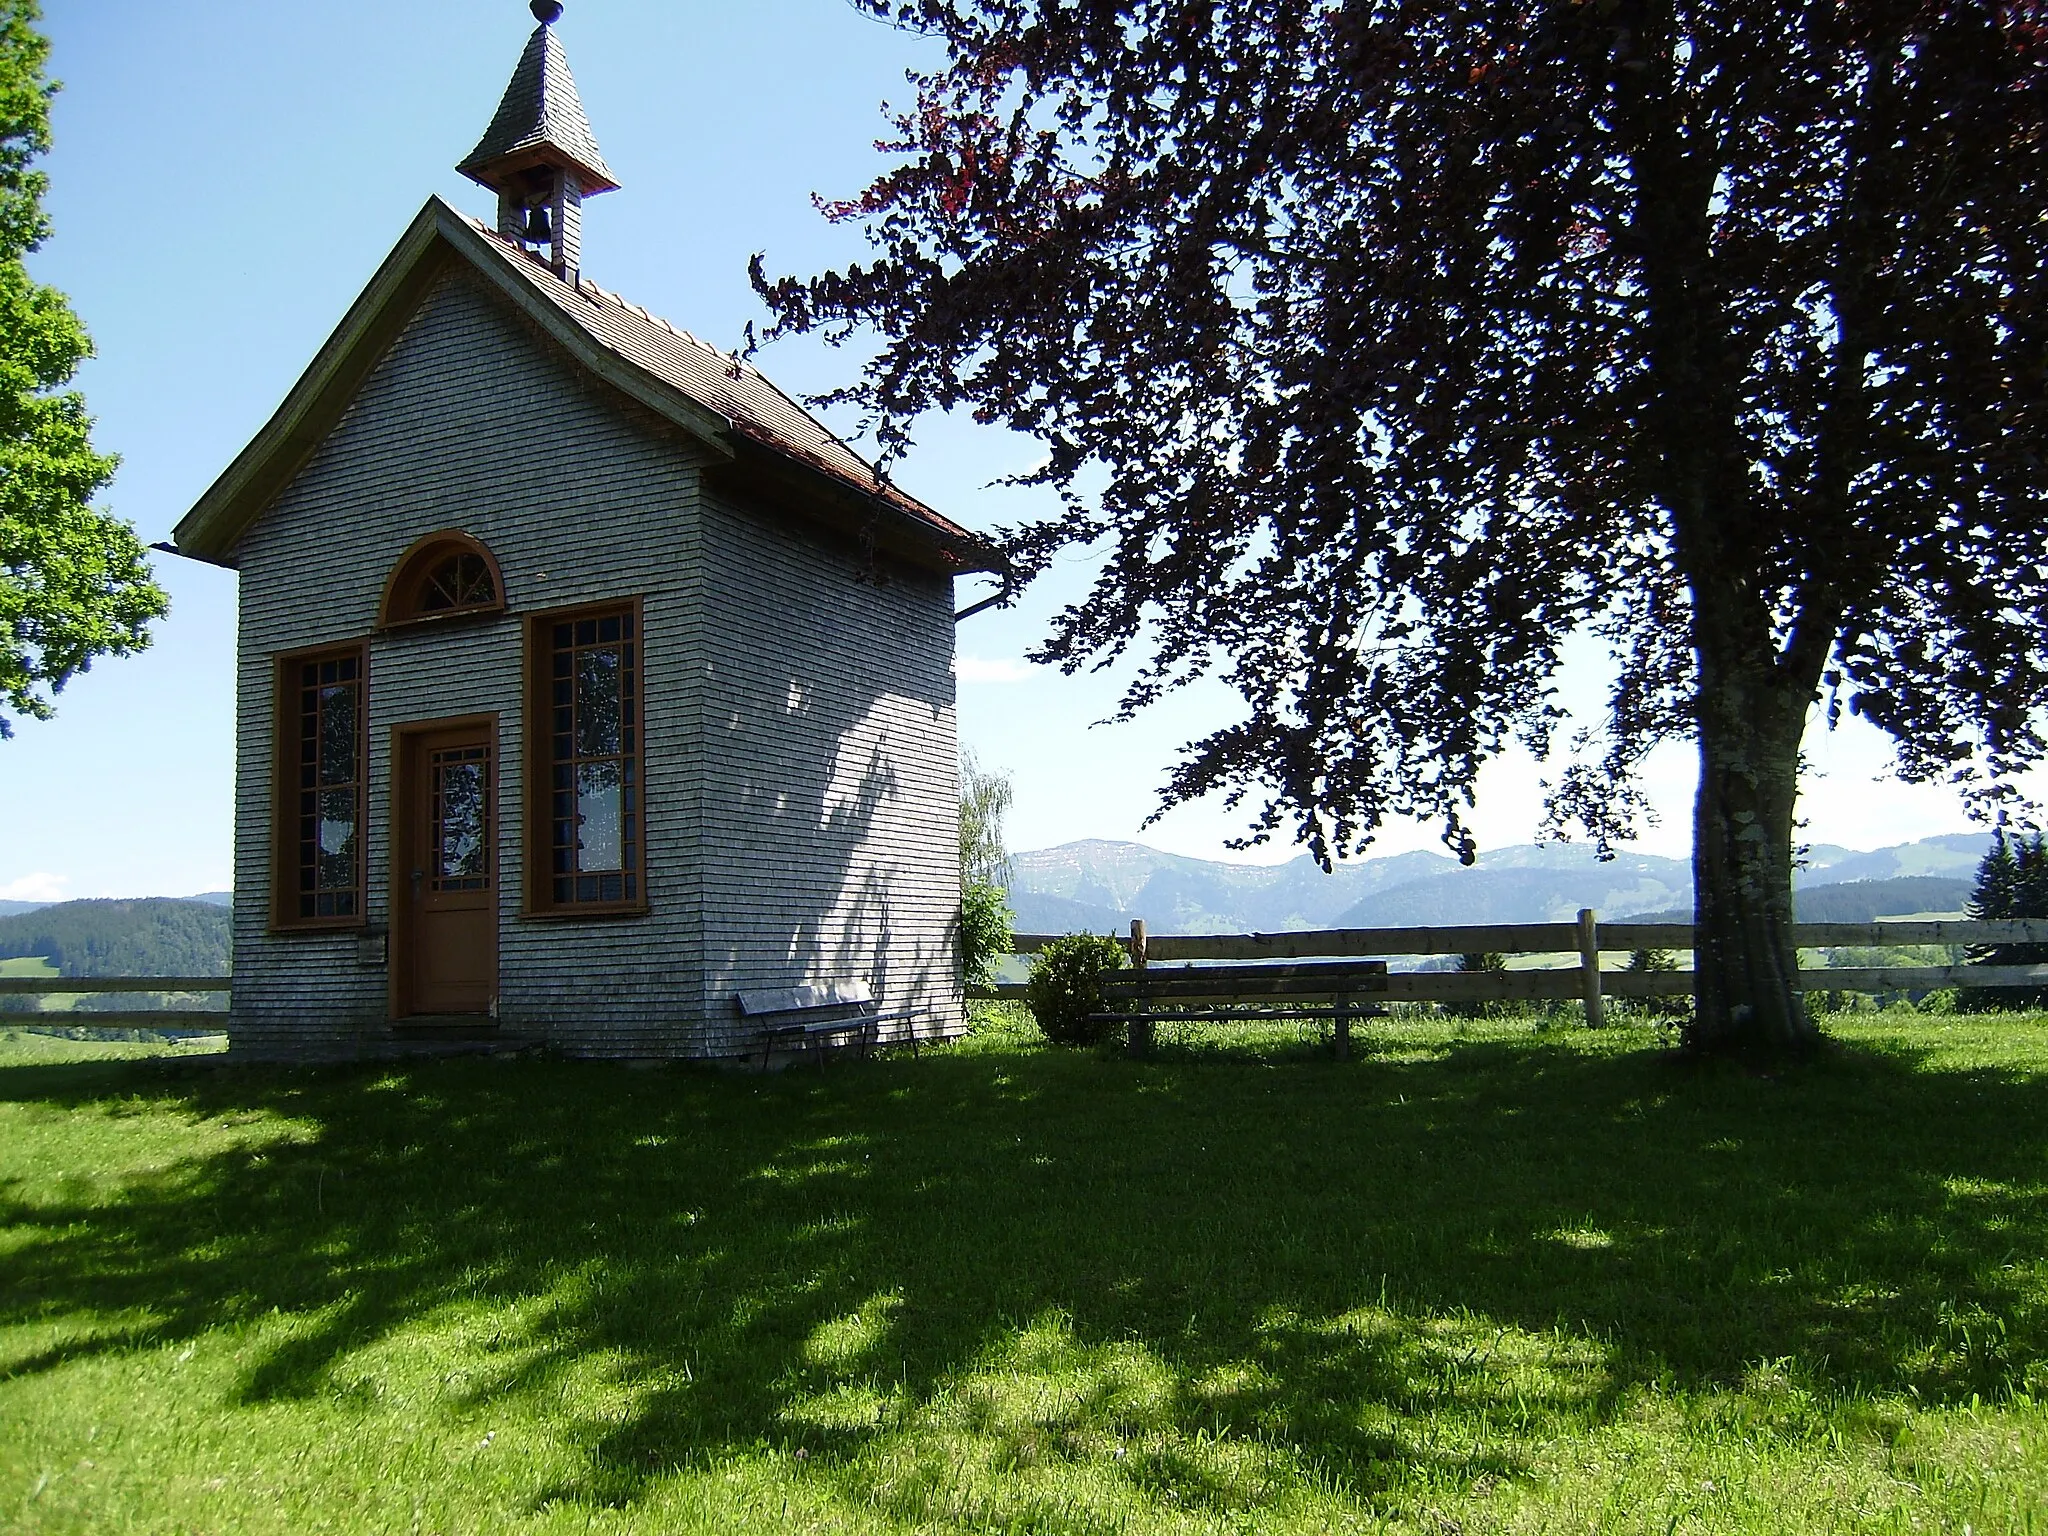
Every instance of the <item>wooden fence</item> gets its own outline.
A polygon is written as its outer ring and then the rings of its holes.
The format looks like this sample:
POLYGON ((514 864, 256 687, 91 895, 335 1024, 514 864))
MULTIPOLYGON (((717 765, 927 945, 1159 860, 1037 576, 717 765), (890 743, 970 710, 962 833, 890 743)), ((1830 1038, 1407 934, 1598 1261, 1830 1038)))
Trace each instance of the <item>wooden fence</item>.
MULTIPOLYGON (((1596 912, 1585 908, 1574 923, 1410 927, 1232 935, 1151 935, 1142 921, 1132 923, 1130 947, 1150 967, 1188 962, 1460 955, 1470 953, 1575 957, 1569 967, 1498 972, 1404 971, 1389 975, 1386 1001, 1441 1002, 1575 1000, 1585 1003, 1590 1024, 1603 1023, 1605 997, 1633 999, 1692 995, 1696 978, 1690 969, 1638 972, 1602 968, 1602 957, 1642 950, 1687 951, 1694 947, 1694 926, 1687 924, 1599 923, 1596 912)), ((1799 948, 2048 944, 2048 920, 1936 921, 1795 924, 1794 937, 1799 948)), ((1943 965, 1802 969, 1801 982, 1807 990, 1881 993, 1947 987, 2048 986, 2048 965, 1943 965)), ((1013 947, 1016 954, 1038 953, 1057 935, 1019 934, 1013 947)), ((995 997, 1022 999, 1025 987, 1005 984, 992 990, 995 997)))
MULTIPOLYGON (((0 997, 26 995, 164 994, 194 993, 227 995, 231 986, 229 977, 0 977, 0 997)), ((0 1014, 0 1024, 63 1025, 91 1028, 131 1028, 177 1030, 225 1030, 227 1015, 224 1010, 135 1010, 0 1014)))
MULTIPOLYGON (((1602 958, 1640 950, 1688 951, 1694 946, 1694 926, 1687 924, 1600 923, 1589 908, 1573 923, 1406 927, 1231 935, 1149 935, 1142 921, 1132 923, 1131 947, 1150 966, 1226 961, 1432 956, 1478 953, 1575 957, 1568 967, 1497 972, 1405 971, 1390 974, 1385 1000, 1427 1002, 1520 1001, 1581 1001, 1593 1025, 1602 1022, 1604 998, 1639 999, 1693 994, 1692 970, 1636 972, 1602 968, 1602 958)), ((2048 920, 1799 923, 1793 930, 1798 948, 2048 944, 2048 920)), ((2048 965, 1935 965, 1802 969, 1801 982, 1807 990, 1876 993, 1958 987, 2048 986, 2048 965)), ((0 995, 227 994, 228 977, 0 978, 0 995)), ((194 1030, 225 1026, 226 1013, 218 1010, 130 1010, 0 1015, 0 1023, 73 1024, 86 1027, 194 1030)), ((1019 934, 1012 948, 1019 955, 1038 953, 1058 935, 1019 934)), ((984 995, 1021 1000, 1023 985, 1001 985, 984 995)))

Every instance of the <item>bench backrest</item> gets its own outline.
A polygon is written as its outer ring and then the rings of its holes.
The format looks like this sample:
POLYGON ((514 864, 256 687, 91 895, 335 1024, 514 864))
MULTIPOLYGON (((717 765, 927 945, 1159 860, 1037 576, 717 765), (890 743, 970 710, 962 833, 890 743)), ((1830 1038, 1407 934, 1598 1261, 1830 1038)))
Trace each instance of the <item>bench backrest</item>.
POLYGON ((1110 999, 1231 996, 1282 998, 1374 993, 1387 991, 1387 962, 1350 960, 1337 962, 1294 962, 1191 966, 1158 966, 1139 971, 1123 971, 1104 978, 1100 985, 1103 996, 1110 999))
POLYGON ((857 979, 817 983, 785 988, 744 990, 737 994, 736 1001, 740 1014, 748 1017, 818 1009, 863 1006, 874 1001, 868 981, 857 979))

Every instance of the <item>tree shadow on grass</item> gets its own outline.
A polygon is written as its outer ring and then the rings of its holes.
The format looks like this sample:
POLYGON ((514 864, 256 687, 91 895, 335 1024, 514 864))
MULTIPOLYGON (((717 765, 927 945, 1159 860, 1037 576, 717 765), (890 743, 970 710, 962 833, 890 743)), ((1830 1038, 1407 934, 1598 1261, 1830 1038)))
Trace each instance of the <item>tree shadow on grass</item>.
POLYGON ((352 1396, 380 1377, 434 1369, 424 1389, 451 1414, 528 1402, 580 1450, 579 1472, 536 1488, 533 1502, 633 1503, 670 1472, 768 1448, 846 1501, 906 1519, 1015 1519, 1075 1531, 1110 1522, 1116 1505, 1256 1509, 1307 1479, 1368 1503, 1401 1488, 1525 1475, 1546 1440, 1611 1421, 1636 1391, 1751 1389, 1781 1367, 1820 1393, 1957 1402, 2045 1384, 2048 1081, 1991 1070, 1936 1070, 1907 1050, 1856 1050, 1776 1079, 1674 1064, 1649 1052, 1590 1055, 1535 1038, 1405 1043, 1388 1034, 1366 1060, 1187 1052, 1146 1065, 1059 1051, 950 1055, 772 1079, 536 1063, 167 1075, 134 1066, 0 1069, 0 1103, 227 1125, 277 1118, 303 1128, 127 1176, 111 1194, 13 1187, 0 1196, 0 1324, 66 1323, 61 1338, 1 1363, 9 1376, 279 1314, 292 1320, 233 1386, 239 1404, 352 1396), (576 1407, 596 1371, 626 1406, 576 1407))

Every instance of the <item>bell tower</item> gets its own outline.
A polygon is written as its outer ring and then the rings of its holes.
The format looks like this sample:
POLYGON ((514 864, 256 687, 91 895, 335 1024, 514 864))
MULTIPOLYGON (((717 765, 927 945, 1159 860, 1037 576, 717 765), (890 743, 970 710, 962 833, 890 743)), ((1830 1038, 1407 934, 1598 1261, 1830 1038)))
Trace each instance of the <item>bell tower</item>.
POLYGON ((580 268, 581 211, 583 200, 619 186, 601 157, 561 45, 552 28, 564 10, 558 0, 532 0, 530 8, 539 23, 529 40, 488 130, 457 170, 499 195, 498 230, 503 237, 542 254, 555 273, 574 284, 580 268))

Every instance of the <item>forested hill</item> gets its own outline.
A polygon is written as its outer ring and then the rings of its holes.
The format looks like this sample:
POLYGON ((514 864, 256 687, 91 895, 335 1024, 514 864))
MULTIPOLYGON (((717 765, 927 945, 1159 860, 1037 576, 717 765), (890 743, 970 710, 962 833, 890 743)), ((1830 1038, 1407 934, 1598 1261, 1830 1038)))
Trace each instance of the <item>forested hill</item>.
MULTIPOLYGON (((1794 899, 1796 921, 1820 923, 1863 923, 1920 913, 1961 913, 1973 887, 1972 880, 1930 876, 1907 876, 1889 879, 1854 881, 1797 890, 1794 899)), ((1687 907, 1630 915, 1617 921, 1648 923, 1693 921, 1691 909, 1687 907)))
POLYGON ((0 960, 38 955, 51 960, 65 976, 208 976, 229 974, 231 910, 204 901, 152 898, 147 899, 70 901, 0 919, 0 960))

